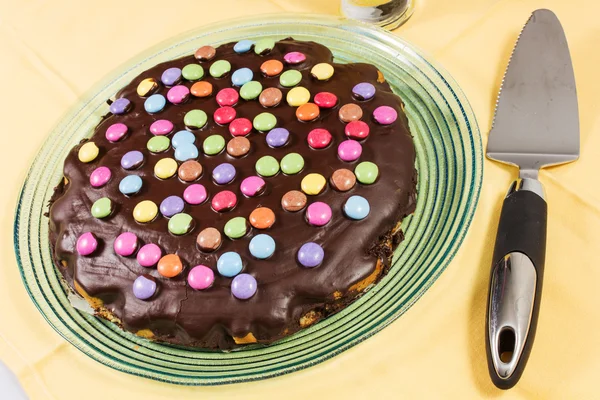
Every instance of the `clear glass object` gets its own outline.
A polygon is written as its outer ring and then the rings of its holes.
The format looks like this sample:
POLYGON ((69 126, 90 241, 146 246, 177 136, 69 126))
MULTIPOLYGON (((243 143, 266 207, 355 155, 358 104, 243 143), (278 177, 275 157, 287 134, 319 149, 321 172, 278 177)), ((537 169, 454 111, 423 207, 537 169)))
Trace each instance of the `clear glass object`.
POLYGON ((407 21, 414 11, 414 0, 341 0, 341 13, 347 17, 365 22, 374 24, 386 29, 391 30, 395 29, 407 21))
POLYGON ((239 20, 203 27, 168 40, 129 60, 81 98, 49 135, 32 164, 19 196, 14 225, 14 245, 23 282, 31 298, 48 323, 69 342, 93 359, 120 371, 157 380, 186 385, 214 385, 268 378, 312 366, 346 350, 376 333, 398 318, 426 291, 445 269, 462 242, 473 215, 478 200, 483 170, 481 138, 472 110, 461 90, 450 76, 411 45, 384 31, 364 24, 340 18, 313 16, 278 16, 239 20), (254 346, 227 353, 186 348, 156 343, 123 331, 114 325, 77 310, 71 306, 53 263, 48 235, 48 219, 44 216, 53 189, 62 177, 63 161, 70 149, 83 138, 92 134, 93 129, 107 109, 106 101, 138 74, 158 63, 192 53, 203 44, 217 45, 242 39, 283 38, 291 36, 299 40, 313 40, 329 46, 338 62, 369 62, 378 66, 395 92, 403 98, 417 152, 418 198, 415 214, 404 221, 403 227, 406 237, 394 254, 393 265, 386 277, 347 308, 309 328, 269 346, 254 346))

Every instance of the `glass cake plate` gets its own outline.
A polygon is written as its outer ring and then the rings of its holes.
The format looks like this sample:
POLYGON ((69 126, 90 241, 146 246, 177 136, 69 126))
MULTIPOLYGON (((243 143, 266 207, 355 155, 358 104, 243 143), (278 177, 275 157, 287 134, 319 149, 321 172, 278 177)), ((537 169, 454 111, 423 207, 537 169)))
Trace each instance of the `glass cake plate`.
POLYGON ((449 263, 462 242, 470 223, 478 200, 483 172, 481 138, 473 112, 463 93, 448 73, 430 61, 411 45, 380 29, 340 18, 318 16, 278 16, 231 21, 201 28, 168 40, 129 60, 92 89, 69 111, 51 133, 31 166, 19 197, 14 224, 14 243, 22 279, 31 298, 50 325, 67 340, 90 357, 117 370, 157 380, 186 385, 214 385, 268 378, 312 366, 346 350, 378 332, 403 314, 433 283, 449 263), (345 309, 311 327, 269 346, 253 346, 230 352, 205 351, 156 343, 123 331, 114 325, 73 308, 53 264, 48 236, 48 218, 44 216, 53 189, 62 177, 63 161, 69 150, 83 138, 90 135, 107 108, 105 102, 139 73, 161 62, 192 53, 203 44, 218 45, 232 41, 269 37, 280 39, 291 36, 299 40, 311 40, 329 46, 338 62, 370 62, 381 70, 394 91, 404 99, 417 151, 418 201, 416 212, 402 223, 406 238, 395 252, 393 267, 382 281, 345 309))

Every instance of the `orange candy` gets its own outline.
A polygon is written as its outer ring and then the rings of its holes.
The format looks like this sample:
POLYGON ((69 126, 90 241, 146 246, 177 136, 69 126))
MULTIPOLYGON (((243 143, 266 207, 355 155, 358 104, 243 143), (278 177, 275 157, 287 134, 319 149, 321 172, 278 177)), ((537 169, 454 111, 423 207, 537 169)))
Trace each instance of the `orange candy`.
POLYGON ((168 278, 172 278, 180 274, 183 269, 183 265, 180 257, 175 254, 167 254, 161 258, 158 262, 157 269, 159 274, 163 276, 168 278))
POLYGON ((315 104, 310 102, 300 106, 296 110, 296 114, 297 118, 301 121, 311 121, 315 119, 319 116, 320 112, 319 107, 315 104))
POLYGON ((260 68, 261 72, 266 76, 272 77, 277 75, 281 73, 283 69, 283 64, 278 60, 273 60, 275 59, 271 60, 268 60, 263 63, 260 68))
POLYGON ((275 220, 275 215, 273 211, 269 208, 265 207, 259 207, 252 211, 249 217, 250 224, 255 228, 260 229, 265 229, 270 228, 274 224, 275 220))
POLYGON ((206 97, 211 95, 213 90, 213 87, 211 83, 204 81, 201 81, 194 83, 191 87, 190 91, 193 96, 198 97, 206 97))

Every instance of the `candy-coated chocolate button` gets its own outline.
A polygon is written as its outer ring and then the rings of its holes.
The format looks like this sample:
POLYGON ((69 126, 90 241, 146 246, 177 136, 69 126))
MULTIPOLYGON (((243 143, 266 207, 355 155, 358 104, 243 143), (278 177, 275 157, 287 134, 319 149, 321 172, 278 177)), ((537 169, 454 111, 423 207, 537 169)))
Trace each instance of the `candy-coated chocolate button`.
POLYGON ((300 154, 296 153, 290 153, 282 158, 281 163, 281 168, 282 172, 288 175, 297 174, 303 169, 304 165, 304 159, 300 154))
POLYGON ((321 80, 326 80, 330 79, 333 75, 334 74, 334 70, 333 66, 327 63, 321 63, 314 65, 311 70, 311 75, 317 79, 323 81, 321 80))
POLYGON ((267 144, 271 147, 276 148, 284 146, 288 142, 290 134, 288 130, 284 128, 275 128, 271 130, 266 136, 266 140, 267 144))
POLYGON ((121 165, 123 169, 129 170, 134 169, 142 165, 144 160, 144 155, 140 151, 135 150, 125 153, 121 159, 121 165))
POLYGON ((335 170, 330 179, 330 182, 334 189, 339 190, 337 191, 345 192, 353 188, 356 182, 356 178, 353 172, 347 169, 341 169, 335 170))
POLYGON ((127 133, 128 129, 126 125, 122 123, 116 123, 109 126, 109 127, 106 131, 106 132, 105 136, 108 141, 113 142, 117 142, 123 138, 127 133))
POLYGON ((213 91, 213 87, 211 83, 204 81, 200 81, 193 84, 190 89, 191 94, 196 97, 202 98, 207 97, 211 95, 213 91))
POLYGON ((221 106, 233 106, 238 102, 239 98, 239 94, 235 89, 231 88, 224 88, 217 93, 216 98, 217 103, 221 106))
POLYGON ((189 214, 183 213, 174 214, 170 219, 168 223, 168 230, 175 235, 183 235, 189 232, 193 227, 193 218, 189 214))
POLYGON ((350 140, 345 140, 341 142, 338 146, 338 155, 341 160, 348 162, 354 161, 358 159, 362 153, 362 147, 360 143, 354 140, 348 139, 350 140))
POLYGON ((162 75, 161 76, 161 80, 163 84, 167 86, 171 86, 175 85, 181 80, 182 72, 180 68, 175 67, 171 67, 164 71, 162 75))
POLYGON ((183 200, 180 196, 171 195, 166 198, 161 202, 160 207, 160 212, 166 217, 171 217, 176 214, 181 213, 184 209, 185 205, 183 200))
POLYGON ((323 191, 326 185, 326 181, 324 177, 320 174, 316 173, 310 173, 303 178, 301 182, 301 188, 303 192, 309 195, 317 195, 323 191))
POLYGON ((207 122, 207 116, 205 112, 201 110, 195 109, 186 113, 184 117, 184 124, 188 127, 194 129, 199 129, 205 126, 207 122))
POLYGON ((121 180, 119 184, 119 190, 122 194, 127 195, 132 195, 138 193, 142 186, 142 180, 140 176, 134 175, 128 175, 121 180))
POLYGON ((192 160, 198 158, 199 153, 197 147, 193 144, 184 144, 175 149, 174 155, 177 161, 183 162, 188 160, 192 160))
POLYGON ((197 205, 203 203, 208 197, 206 189, 202 184, 192 184, 185 189, 183 194, 183 198, 184 198, 186 202, 192 205, 197 205))
POLYGON ((307 202, 307 199, 305 194, 301 192, 296 190, 292 190, 287 192, 282 198, 281 203, 284 210, 291 212, 295 212, 300 210, 304 208, 307 202))
POLYGON ((255 99, 259 96, 262 91, 262 86, 260 82, 256 81, 251 81, 246 83, 241 87, 240 91, 240 95, 243 99, 247 100, 251 100, 255 99))
POLYGON ((132 290, 135 297, 141 300, 145 300, 149 299, 154 296, 157 291, 157 283, 154 277, 148 274, 143 275, 139 276, 134 281, 132 290))
POLYGON ((261 72, 266 76, 271 77, 275 76, 281 73, 283 69, 283 64, 278 60, 272 59, 274 60, 268 60, 263 63, 260 68, 261 72))
POLYGON ((212 199, 211 204, 213 209, 218 212, 226 212, 232 210, 237 204, 237 197, 234 192, 228 190, 224 190, 216 194, 212 199))
POLYGON ((366 82, 362 82, 354 86, 352 90, 353 96, 358 100, 368 100, 374 97, 376 89, 371 83, 366 82))
POLYGON ((314 99, 314 103, 318 105, 321 108, 332 108, 337 104, 338 100, 337 96, 335 94, 328 92, 320 92, 315 95, 314 99))
POLYGON ((117 115, 126 113, 131 107, 131 103, 128 99, 124 98, 120 98, 118 99, 117 99, 110 105, 109 109, 111 113, 117 115))
POLYGON ((136 256, 137 261, 141 266, 146 267, 151 267, 157 264, 162 256, 162 252, 161 248, 157 245, 152 243, 150 243, 141 247, 136 256))
POLYGON ((265 38, 263 39, 257 40, 254 45, 254 52, 259 55, 262 55, 267 54, 273 49, 275 45, 275 41, 272 39, 265 38))
POLYGON ((137 248, 138 244, 138 239, 136 235, 130 232, 122 232, 115 240, 113 246, 115 252, 119 255, 124 257, 129 256, 133 254, 137 248))
POLYGON ((309 224, 315 226, 323 226, 327 224, 331 220, 332 216, 332 211, 329 205, 323 202, 316 202, 311 204, 307 208, 306 213, 306 217, 309 224))
POLYGON ((276 246, 274 239, 269 235, 265 234, 259 234, 252 238, 249 244, 249 250, 252 256, 258 259, 266 259, 273 255, 275 250, 276 246))
POLYGON ((304 87, 299 86, 291 89, 287 94, 286 99, 289 105, 295 107, 300 106, 309 102, 310 98, 310 92, 304 87))
POLYGON ((296 109, 296 116, 300 121, 304 121, 306 122, 311 121, 317 118, 320 114, 319 108, 316 104, 312 103, 307 103, 302 105, 296 109))
POLYGON ((158 207, 153 201, 149 200, 145 200, 135 205, 133 212, 133 216, 136 221, 142 223, 146 223, 152 221, 158 214, 158 207))
POLYGON ((111 200, 107 197, 103 197, 95 201, 92 206, 91 211, 92 216, 96 218, 104 218, 108 216, 112 213, 113 209, 113 205, 111 200))
POLYGON ((167 278, 171 278, 175 277, 180 274, 183 270, 183 265, 181 260, 179 256, 175 254, 167 254, 160 259, 157 266, 157 270, 159 274, 167 278))
POLYGON ((185 130, 181 130, 174 134, 172 140, 172 145, 175 149, 182 145, 187 144, 193 144, 195 141, 195 136, 192 132, 185 130))
POLYGON ((209 61, 214 58, 216 54, 216 50, 213 46, 205 45, 196 50, 195 54, 194 55, 197 60, 202 61, 209 61))
POLYGON ((275 127, 277 123, 276 117, 272 113, 264 112, 259 114, 255 117, 253 121, 253 125, 256 130, 264 132, 269 130, 275 127))
POLYGON ((387 106, 378 106, 373 112, 373 116, 376 122, 382 125, 387 125, 391 124, 396 121, 398 116, 397 112, 394 108, 387 106))
POLYGON ((155 176, 161 179, 167 179, 173 176, 177 171, 178 166, 176 161, 171 158, 163 158, 156 163, 154 168, 154 172, 155 176))
POLYGON ((250 142, 247 138, 243 137, 234 137, 228 142, 227 147, 227 153, 233 157, 241 157, 245 155, 249 152, 251 146, 250 142))
POLYGON ((178 172, 178 176, 182 181, 187 182, 192 182, 198 179, 201 175, 203 170, 202 165, 197 161, 193 160, 189 160, 182 163, 179 167, 178 172))
POLYGON ((228 163, 222 163, 217 166, 213 171, 212 176, 215 183, 222 185, 230 183, 234 179, 236 175, 236 169, 232 164, 228 163))
POLYGON ((185 79, 189 81, 195 81, 201 79, 204 75, 204 71, 203 67, 197 64, 187 64, 182 70, 182 74, 185 79))
POLYGON ((241 40, 234 45, 233 49, 236 53, 240 54, 241 53, 245 53, 251 50, 253 45, 254 45, 254 42, 250 40, 241 40))
POLYGON ((301 63, 305 61, 306 57, 303 53, 299 52, 289 52, 284 55, 284 61, 288 64, 293 65, 301 63))
POLYGON ((236 217, 231 219, 225 224, 224 231, 227 236, 232 239, 237 239, 243 237, 247 232, 247 220, 243 217, 236 217))
POLYGON ((235 119, 236 115, 236 111, 233 107, 225 106, 226 107, 221 107, 216 110, 215 111, 213 116, 216 123, 220 125, 224 125, 230 123, 235 119))
POLYGON ((274 107, 280 104, 282 97, 282 92, 277 88, 270 87, 262 91, 259 97, 259 101, 262 106, 267 107, 274 107))
POLYGON ((166 104, 166 100, 164 96, 160 94, 153 94, 145 100, 144 105, 145 110, 149 113, 157 113, 163 110, 166 104))
POLYGON ((225 146, 225 140, 222 136, 218 135, 211 135, 206 138, 203 143, 203 150, 205 154, 210 155, 215 155, 221 152, 225 146))
POLYGON ((270 208, 266 207, 259 207, 252 211, 249 217, 250 224, 255 228, 260 229, 267 229, 271 227, 275 222, 275 214, 270 208))
POLYGON ((260 194, 265 190, 266 184, 264 180, 260 177, 256 176, 251 176, 245 178, 240 185, 240 189, 243 194, 248 197, 252 197, 256 196, 260 194))
POLYGON ((95 169, 90 176, 90 182, 91 186, 98 188, 103 186, 108 183, 111 178, 112 174, 109 168, 104 166, 102 166, 95 169))
POLYGON ((235 252, 224 252, 219 258, 217 262, 217 269, 219 273, 223 276, 228 277, 234 277, 242 271, 243 267, 243 263, 241 258, 239 254, 235 252))
POLYGON ((167 135, 172 132, 174 126, 172 122, 168 120, 164 119, 159 119, 151 124, 149 129, 152 134, 157 135, 167 135))
POLYGON ((238 299, 242 300, 246 300, 254 296, 257 290, 257 284, 256 280, 252 275, 246 274, 240 274, 233 278, 231 285, 231 291, 232 295, 238 299))
POLYGON ((246 67, 237 70, 233 72, 231 79, 232 80, 232 84, 236 86, 241 86, 253 80, 253 73, 251 69, 246 67))
POLYGON ((345 203, 343 209, 345 214, 350 218, 356 220, 361 220, 367 217, 370 211, 370 206, 368 201, 362 196, 354 195, 349 198, 345 203))
POLYGON ((196 290, 203 290, 211 287, 214 281, 214 272, 208 267, 204 265, 197 265, 190 270, 188 274, 187 281, 190 287, 196 290))
POLYGON ((375 182, 378 176, 379 171, 377 165, 371 162, 365 161, 367 162, 362 162, 357 165, 354 172, 358 181, 363 184, 371 184, 375 182))
POLYGON ((173 104, 181 104, 187 101, 189 97, 190 91, 186 86, 182 85, 176 85, 169 89, 167 95, 167 99, 173 104))
POLYGON ((331 133, 327 130, 322 128, 317 128, 310 131, 307 137, 307 141, 310 147, 314 149, 322 149, 328 146, 332 142, 332 137, 331 133))
POLYGON ((345 133, 347 137, 354 139, 365 139, 369 135, 370 131, 368 124, 363 121, 350 121, 345 127, 345 133))
POLYGON ((316 243, 312 242, 308 242, 301 246, 299 250, 297 258, 299 263, 304 267, 313 268, 319 266, 322 262, 324 258, 324 251, 322 247, 316 243))
POLYGON ((213 63, 210 67, 209 72, 212 77, 219 78, 224 76, 229 73, 231 69, 231 65, 229 61, 225 60, 218 60, 213 63))
POLYGON ((266 177, 270 177, 276 175, 279 171, 279 163, 274 157, 270 156, 263 156, 256 162, 255 167, 259 175, 266 177))
POLYGON ((341 107, 338 112, 339 118, 342 122, 349 122, 358 120, 362 118, 363 112, 361 107, 353 103, 348 103, 341 107))
POLYGON ((292 87, 296 85, 300 82, 302 78, 302 74, 299 71, 295 70, 288 70, 284 72, 283 72, 280 77, 280 84, 284 87, 292 87))
POLYGON ((207 252, 211 252, 216 250, 220 247, 222 240, 221 234, 216 228, 211 227, 203 229, 198 235, 196 242, 201 251, 207 252))
POLYGON ((78 152, 78 159, 82 162, 87 163, 93 161, 97 157, 99 153, 99 149, 94 142, 89 141, 82 145, 78 152))
POLYGON ((246 136, 251 132, 252 128, 252 122, 246 118, 237 118, 230 122, 229 129, 230 133, 234 136, 246 136))
POLYGON ((93 253, 97 249, 98 243, 97 239, 96 239, 95 235, 90 232, 85 232, 79 237, 76 244, 76 248, 78 253, 83 256, 87 256, 93 253))
POLYGON ((141 97, 146 97, 151 94, 155 92, 158 88, 158 84, 154 78, 146 78, 139 83, 137 87, 137 94, 141 97))

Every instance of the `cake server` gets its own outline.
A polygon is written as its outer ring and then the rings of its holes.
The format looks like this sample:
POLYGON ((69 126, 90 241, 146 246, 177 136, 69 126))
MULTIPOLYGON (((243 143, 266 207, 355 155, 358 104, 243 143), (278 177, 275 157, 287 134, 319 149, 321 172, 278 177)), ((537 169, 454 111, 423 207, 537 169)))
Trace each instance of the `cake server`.
POLYGON ((493 255, 486 321, 486 348, 489 373, 494 384, 501 389, 513 388, 521 376, 532 348, 540 306, 545 257, 547 206, 544 190, 538 178, 539 168, 575 161, 579 156, 579 124, 576 88, 570 54, 562 26, 554 13, 548 10, 541 9, 533 12, 521 33, 511 56, 498 97, 494 119, 488 140, 487 158, 519 167, 519 179, 513 182, 503 202, 493 255))

